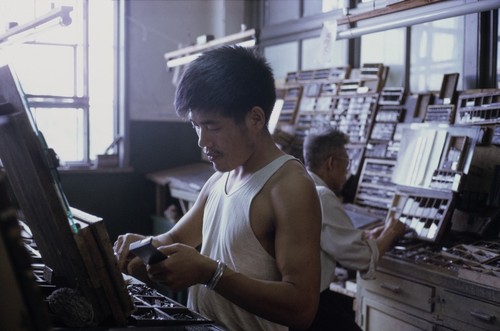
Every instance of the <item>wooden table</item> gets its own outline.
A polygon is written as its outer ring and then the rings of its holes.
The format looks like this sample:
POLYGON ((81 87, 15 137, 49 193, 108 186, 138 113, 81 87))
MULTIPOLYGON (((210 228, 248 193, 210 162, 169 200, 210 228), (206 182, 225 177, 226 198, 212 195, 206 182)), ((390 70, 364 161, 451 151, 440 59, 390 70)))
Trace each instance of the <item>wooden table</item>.
POLYGON ((201 189, 210 176, 215 172, 211 163, 205 162, 190 164, 174 168, 167 169, 148 174, 146 177, 156 184, 156 212, 158 216, 162 216, 166 208, 167 193, 169 192, 171 197, 179 200, 183 215, 193 205, 201 189))

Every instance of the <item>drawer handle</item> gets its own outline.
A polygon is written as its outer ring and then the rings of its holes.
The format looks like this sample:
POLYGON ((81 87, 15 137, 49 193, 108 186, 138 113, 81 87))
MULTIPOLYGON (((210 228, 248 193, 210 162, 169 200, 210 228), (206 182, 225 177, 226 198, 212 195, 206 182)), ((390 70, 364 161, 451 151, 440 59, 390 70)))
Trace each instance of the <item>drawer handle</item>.
POLYGON ((485 321, 489 323, 491 323, 497 318, 493 315, 491 315, 484 313, 475 311, 471 311, 470 314, 471 315, 476 318, 481 319, 479 320, 485 321))
POLYGON ((390 291, 396 294, 399 294, 401 292, 401 288, 398 286, 393 285, 385 283, 381 283, 381 287, 390 291))

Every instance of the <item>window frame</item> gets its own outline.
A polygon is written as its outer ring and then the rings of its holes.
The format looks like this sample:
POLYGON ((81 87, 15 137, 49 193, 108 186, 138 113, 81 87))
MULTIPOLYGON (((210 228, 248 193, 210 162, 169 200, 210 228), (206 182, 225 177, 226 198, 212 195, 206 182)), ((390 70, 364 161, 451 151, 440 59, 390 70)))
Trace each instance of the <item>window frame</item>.
MULTIPOLYGON (((77 160, 65 160, 59 170, 84 169, 96 169, 97 156, 91 155, 91 101, 90 88, 89 39, 90 35, 89 28, 91 21, 89 17, 90 0, 82 0, 75 3, 82 12, 78 17, 78 24, 82 24, 77 43, 70 41, 55 42, 37 41, 28 43, 35 47, 39 45, 54 47, 70 47, 73 54, 73 79, 74 83, 72 96, 53 95, 32 93, 28 90, 25 95, 27 103, 33 113, 53 109, 64 109, 70 112, 74 111, 81 112, 81 123, 78 124, 78 128, 81 132, 77 148, 82 148, 77 160)), ((113 126, 109 128, 112 132, 112 142, 108 149, 118 155, 118 167, 126 167, 128 163, 128 154, 125 147, 125 139, 127 129, 124 103, 125 77, 125 58, 124 51, 125 37, 124 33, 125 1, 117 0, 113 2, 113 60, 114 64, 113 73, 113 93, 112 100, 113 126)), ((75 17, 70 13, 74 25, 75 17)))

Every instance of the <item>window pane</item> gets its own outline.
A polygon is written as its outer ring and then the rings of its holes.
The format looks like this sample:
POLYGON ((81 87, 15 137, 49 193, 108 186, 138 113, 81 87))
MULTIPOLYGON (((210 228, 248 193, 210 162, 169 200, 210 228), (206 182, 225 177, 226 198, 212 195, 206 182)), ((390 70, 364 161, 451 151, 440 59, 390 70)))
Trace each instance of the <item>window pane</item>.
POLYGON ((448 19, 412 26, 411 49, 410 86, 411 92, 417 92, 438 91, 440 90, 444 74, 455 73, 459 73, 460 77, 458 82, 457 89, 461 89, 462 83, 462 71, 464 43, 464 20, 462 16, 448 19))
POLYGON ((322 13, 322 6, 323 0, 306 0, 308 1, 304 1, 304 15, 302 16, 308 16, 322 13))
POLYGON ((10 47, 11 48, 7 51, 10 64, 13 64, 26 93, 31 94, 46 95, 75 96, 74 75, 74 53, 72 47, 64 46, 43 45, 29 44, 21 44, 10 47))
POLYGON ((268 21, 267 20, 266 25, 270 25, 284 22, 300 18, 300 1, 280 0, 266 0, 265 3, 268 21))
POLYGON ((0 0, 0 31, 5 32, 8 28, 9 23, 13 23, 22 24, 31 21, 35 16, 40 15, 50 10, 50 6, 42 13, 36 13, 37 11, 35 8, 35 0, 19 0, 15 1, 9 0, 0 0))
POLYGON ((83 160, 83 141, 84 137, 83 128, 83 109, 45 108, 36 108, 32 109, 38 129, 42 132, 49 147, 53 149, 62 161, 75 160, 83 160))
POLYGON ((114 119, 113 108, 113 104, 102 103, 95 106, 91 105, 90 110, 90 151, 91 159, 95 159, 97 154, 103 154, 108 146, 113 142, 114 138, 113 125, 114 119))
POLYGON ((311 38, 302 40, 302 70, 316 69, 329 67, 344 66, 347 64, 347 54, 348 40, 339 40, 335 41, 328 47, 330 51, 324 50, 326 46, 321 43, 325 42, 320 38, 311 38))
POLYGON ((404 86, 405 40, 405 28, 401 28, 382 32, 365 35, 361 37, 361 65, 368 63, 381 63, 385 66, 389 66, 389 72, 385 86, 390 87, 400 87, 404 86))
POLYGON ((342 8, 342 7, 346 1, 342 0, 304 0, 304 16, 308 16, 318 14, 325 13, 334 10, 342 8))
POLYGON ((115 56, 116 48, 114 44, 115 15, 114 8, 116 0, 83 1, 79 0, 22 0, 18 1, 0 0, 0 22, 10 22, 15 21, 23 24, 49 12, 55 6, 73 6, 71 13, 72 25, 61 27, 55 19, 55 25, 49 29, 30 31, 29 37, 1 49, 2 61, 13 64, 26 94, 62 96, 88 97, 89 108, 84 105, 76 105, 81 108, 63 108, 47 104, 46 109, 43 105, 44 97, 36 98, 41 103, 33 111, 39 127, 43 132, 50 147, 54 148, 63 162, 85 162, 104 152, 114 139, 115 103, 114 104, 115 56), (88 50, 84 42, 85 31, 84 26, 88 18, 88 50), (84 17, 84 4, 89 4, 88 15, 84 17), (84 55, 88 54, 88 61, 84 55), (90 122, 90 127, 85 126, 90 122))
POLYGON ((303 0, 304 10, 304 16, 308 16, 323 13, 342 8, 345 1, 343 0, 303 0))
POLYGON ((264 54, 271 66, 273 70, 277 87, 283 84, 288 72, 298 71, 298 42, 291 42, 277 45, 269 46, 264 49, 264 54))
POLYGON ((95 159, 97 154, 103 154, 106 148, 111 144, 114 139, 114 90, 115 64, 114 41, 114 21, 109 18, 114 16, 114 1, 105 1, 101 0, 97 2, 93 1, 89 1, 89 89, 90 107, 89 111, 90 121, 90 158, 95 159))

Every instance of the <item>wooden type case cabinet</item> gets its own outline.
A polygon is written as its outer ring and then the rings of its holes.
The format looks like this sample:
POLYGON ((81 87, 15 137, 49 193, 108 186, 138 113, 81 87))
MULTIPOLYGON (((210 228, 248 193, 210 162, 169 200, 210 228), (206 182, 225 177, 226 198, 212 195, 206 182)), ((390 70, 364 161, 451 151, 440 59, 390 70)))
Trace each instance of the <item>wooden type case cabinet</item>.
POLYGON ((359 325, 366 331, 391 331, 395 330, 406 331, 424 330, 428 331, 449 330, 471 331, 478 330, 500 330, 500 288, 463 280, 444 271, 430 270, 411 263, 407 263, 384 257, 378 269, 374 280, 363 280, 358 275, 357 306, 356 318, 359 325))

